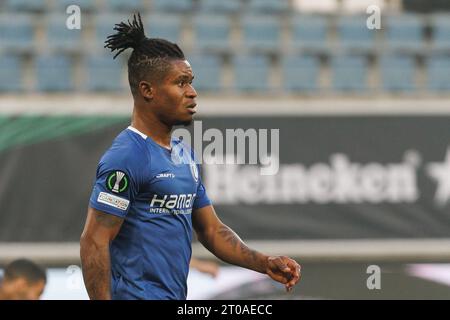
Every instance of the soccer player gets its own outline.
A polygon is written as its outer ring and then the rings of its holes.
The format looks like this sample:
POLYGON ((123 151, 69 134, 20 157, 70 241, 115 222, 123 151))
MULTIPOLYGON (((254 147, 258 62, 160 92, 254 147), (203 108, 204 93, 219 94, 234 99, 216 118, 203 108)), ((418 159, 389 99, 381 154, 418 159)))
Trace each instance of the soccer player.
POLYGON ((194 161, 194 154, 184 142, 170 136, 173 125, 190 125, 197 110, 195 101, 197 94, 192 85, 193 71, 179 46, 163 39, 149 38, 145 36, 139 13, 131 22, 116 24, 115 29, 117 33, 108 37, 105 47, 117 52, 114 58, 128 48, 134 49, 128 61, 128 78, 134 101, 131 125, 120 133, 100 161, 97 169, 96 180, 90 199, 85 227, 80 240, 80 252, 85 285, 91 299, 187 299, 187 278, 191 253, 192 228, 201 243, 216 256, 226 262, 262 273, 284 284, 288 292, 300 280, 300 266, 296 261, 284 256, 268 256, 251 249, 228 227, 217 216, 200 178, 198 165, 194 161))
POLYGON ((0 282, 0 300, 38 300, 41 296, 44 290, 46 283, 46 273, 42 268, 30 260, 24 259, 18 259, 8 264, 5 268, 3 278, 0 282))

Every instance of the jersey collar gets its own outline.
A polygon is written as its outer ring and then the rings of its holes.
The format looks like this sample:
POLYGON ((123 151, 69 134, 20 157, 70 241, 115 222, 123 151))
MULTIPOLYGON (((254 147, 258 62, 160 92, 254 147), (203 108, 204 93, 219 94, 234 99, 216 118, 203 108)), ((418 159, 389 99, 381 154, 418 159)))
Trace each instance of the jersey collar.
POLYGON ((135 128, 131 126, 128 126, 128 128, 126 128, 138 134, 145 140, 147 137, 147 135, 146 135, 135 128))

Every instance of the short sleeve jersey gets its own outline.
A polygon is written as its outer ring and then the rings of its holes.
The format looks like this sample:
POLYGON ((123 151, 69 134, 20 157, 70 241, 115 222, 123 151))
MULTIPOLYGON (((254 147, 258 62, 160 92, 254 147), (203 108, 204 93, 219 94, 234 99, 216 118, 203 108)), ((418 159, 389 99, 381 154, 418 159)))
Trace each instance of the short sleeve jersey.
POLYGON ((211 204, 201 180, 199 165, 194 162, 195 156, 192 150, 180 140, 172 138, 170 150, 159 145, 150 138, 132 127, 128 127, 117 136, 109 150, 102 157, 97 168, 96 179, 90 199, 90 206, 102 212, 124 218, 120 231, 110 245, 111 271, 111 290, 113 299, 187 299, 187 278, 191 253, 192 229, 192 215, 194 210, 211 204))

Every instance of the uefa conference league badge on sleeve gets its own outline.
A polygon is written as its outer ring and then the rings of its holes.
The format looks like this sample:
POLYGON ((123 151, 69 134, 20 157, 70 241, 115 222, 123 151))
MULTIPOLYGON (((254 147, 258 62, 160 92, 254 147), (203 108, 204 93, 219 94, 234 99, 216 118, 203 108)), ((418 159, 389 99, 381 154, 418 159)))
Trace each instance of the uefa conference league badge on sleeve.
POLYGON ((127 191, 129 187, 129 179, 127 175, 122 171, 118 170, 114 170, 109 173, 106 180, 106 188, 110 191, 114 193, 121 193, 127 191))
POLYGON ((129 200, 125 199, 114 194, 114 193, 119 194, 128 190, 129 186, 129 179, 127 175, 122 171, 118 170, 114 170, 109 173, 107 177, 105 182, 107 190, 113 193, 100 192, 97 201, 104 204, 108 205, 121 210, 126 210, 129 204, 129 200))

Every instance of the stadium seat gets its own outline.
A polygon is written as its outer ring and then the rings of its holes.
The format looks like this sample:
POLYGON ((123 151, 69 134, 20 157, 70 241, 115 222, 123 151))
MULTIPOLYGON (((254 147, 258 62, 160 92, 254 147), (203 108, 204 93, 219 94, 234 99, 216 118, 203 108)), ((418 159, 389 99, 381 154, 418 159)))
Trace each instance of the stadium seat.
POLYGON ((367 86, 368 68, 366 58, 361 55, 345 55, 341 56, 337 55, 338 56, 332 56, 331 60, 332 80, 332 86, 335 91, 344 92, 351 92, 355 93, 367 91, 367 86))
POLYGON ((6 51, 23 52, 31 51, 34 47, 34 26, 33 19, 32 15, 8 14, 0 14, 0 47, 6 51))
POLYGON ((46 10, 47 9, 46 4, 46 0, 5 0, 5 7, 6 11, 27 12, 25 11, 34 12, 42 12, 46 10))
POLYGON ((420 53, 424 49, 423 30, 423 24, 422 19, 419 15, 406 14, 404 15, 394 15, 388 16, 381 20, 382 24, 382 29, 385 29, 385 44, 387 49, 391 51, 410 53, 420 53))
POLYGON ((238 92, 252 92, 265 93, 269 88, 269 77, 270 65, 266 56, 258 55, 253 55, 249 56, 241 55, 233 59, 234 74, 235 80, 234 82, 235 88, 238 92))
POLYGON ((193 82, 194 88, 200 92, 204 91, 207 92, 218 92, 222 87, 222 67, 221 60, 218 56, 212 55, 194 55, 189 58, 189 61, 192 66, 193 71, 195 77, 193 82))
POLYGON ((450 14, 438 14, 440 15, 431 16, 431 25, 433 33, 432 42, 432 50, 436 53, 450 53, 450 14))
POLYGON ((85 12, 92 12, 99 8, 96 6, 98 5, 98 1, 86 0, 59 0, 54 2, 54 4, 57 10, 62 12, 66 12, 67 7, 71 5, 76 5, 80 7, 82 13, 85 12))
POLYGON ((375 49, 375 37, 377 30, 371 30, 366 27, 367 16, 361 16, 359 15, 355 16, 340 16, 337 25, 337 29, 338 47, 343 50, 349 52, 357 52, 366 53, 370 52, 375 49))
POLYGON ((283 89, 292 92, 302 92, 300 93, 308 92, 313 93, 319 89, 318 83, 320 67, 320 64, 317 57, 309 56, 300 56, 295 55, 291 56, 287 56, 283 57, 282 62, 283 84, 283 89))
POLYGON ((243 48, 254 50, 275 52, 280 49, 280 36, 281 31, 280 22, 278 17, 254 15, 241 15, 242 44, 243 48))
POLYGON ((178 43, 181 39, 182 22, 180 16, 175 14, 167 15, 169 14, 161 15, 156 14, 152 14, 145 17, 145 21, 143 21, 146 34, 148 37, 157 38, 162 38, 178 43))
POLYGON ((93 92, 100 91, 119 92, 126 90, 123 84, 124 72, 124 64, 122 59, 117 59, 113 60, 112 55, 101 55, 97 56, 88 56, 85 65, 85 69, 87 77, 86 82, 86 90, 93 92))
POLYGON ((35 70, 37 86, 38 91, 51 92, 73 90, 72 67, 71 61, 66 56, 60 55, 43 55, 36 58, 35 70))
POLYGON ((416 88, 414 79, 415 77, 415 63, 412 56, 404 55, 385 55, 380 58, 379 67, 380 65, 381 83, 381 89, 391 92, 409 92, 416 88))
POLYGON ((56 15, 49 15, 46 20, 45 25, 47 41, 48 48, 52 51, 63 51, 74 52, 83 50, 82 45, 82 40, 81 35, 84 28, 78 29, 68 29, 66 26, 67 15, 61 14, 56 15))
POLYGON ((450 93, 450 55, 437 55, 435 56, 430 56, 427 60, 426 68, 427 72, 427 88, 431 91, 444 92, 450 93))
POLYGON ((225 15, 208 15, 202 14, 200 15, 194 16, 193 21, 194 38, 195 44, 200 50, 211 50, 225 52, 231 49, 230 35, 231 33, 231 26, 229 17, 225 15))
POLYGON ((328 21, 325 16, 315 15, 294 15, 290 22, 291 28, 290 46, 295 50, 300 50, 305 52, 320 53, 324 53, 328 52, 328 43, 327 39, 328 27, 328 21))
POLYGON ((377 6, 382 12, 386 7, 386 2, 389 0, 341 0, 341 8, 342 12, 354 14, 365 14, 367 10, 370 6, 377 6))
POLYGON ((20 57, 16 55, 6 55, 2 54, 0 57, 0 92, 18 91, 23 90, 22 73, 22 66, 20 57))
POLYGON ((152 11, 161 12, 178 12, 182 13, 193 10, 193 4, 192 0, 152 0, 151 5, 151 7, 152 11))
POLYGON ((220 13, 228 14, 235 13, 239 11, 242 7, 242 2, 239 0, 229 0, 225 1, 221 0, 200 0, 199 5, 199 10, 202 12, 211 12, 215 14, 222 14, 220 13))
POLYGON ((287 0, 251 0, 248 4, 248 11, 258 13, 264 13, 279 14, 286 13, 290 10, 289 1, 287 0))
POLYGON ((144 8, 144 4, 143 0, 125 0, 127 1, 119 0, 103 0, 105 1, 106 9, 111 11, 130 12, 142 12, 144 8))

